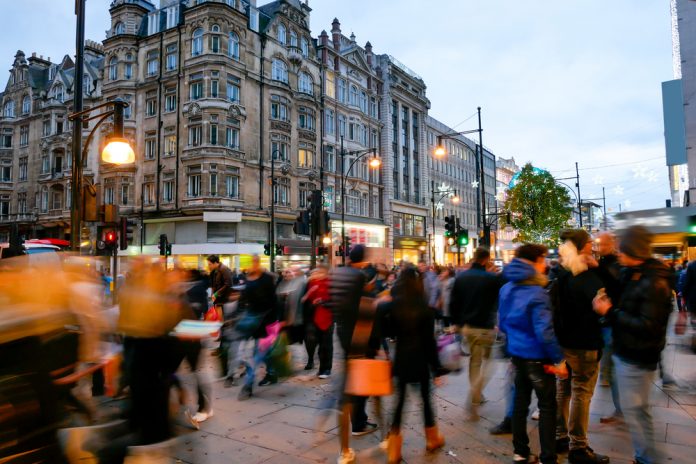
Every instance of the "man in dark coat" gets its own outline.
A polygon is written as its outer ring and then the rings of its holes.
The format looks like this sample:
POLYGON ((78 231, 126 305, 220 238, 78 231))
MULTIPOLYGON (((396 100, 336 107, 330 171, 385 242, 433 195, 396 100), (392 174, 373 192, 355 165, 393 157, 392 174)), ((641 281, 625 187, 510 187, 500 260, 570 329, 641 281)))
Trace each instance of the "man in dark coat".
POLYGON ((471 354, 469 368, 470 394, 467 408, 469 420, 478 420, 478 408, 483 401, 482 393, 488 381, 488 364, 496 335, 495 328, 497 316, 498 294, 502 285, 502 278, 486 270, 491 260, 488 248, 480 247, 475 250, 473 261, 470 269, 457 275, 453 287, 450 302, 450 310, 454 323, 461 328, 463 337, 467 339, 471 354))
POLYGON ((599 371, 599 358, 603 343, 602 330, 599 317, 593 310, 592 300, 604 285, 596 271, 599 264, 592 256, 592 240, 584 229, 564 230, 560 235, 563 242, 559 248, 561 260, 556 279, 552 284, 551 295, 555 295, 554 321, 556 335, 564 353, 570 375, 567 379, 557 379, 557 452, 564 452, 569 449, 568 461, 572 464, 604 464, 609 462, 609 457, 595 453, 590 447, 587 435, 589 424, 590 402, 593 395, 599 371))
POLYGON ((670 269, 651 255, 652 234, 644 226, 632 226, 621 235, 619 261, 624 266, 620 282, 620 296, 618 301, 611 301, 606 295, 599 295, 594 300, 594 309, 613 328, 614 356, 618 385, 621 392, 621 405, 625 420, 630 430, 635 453, 635 462, 639 464, 651 464, 663 462, 657 452, 649 398, 661 353, 665 346, 667 326, 672 309, 672 274, 670 269))
MULTIPOLYGON (((354 347, 352 343, 353 334, 359 315, 360 301, 362 297, 368 295, 369 291, 366 287, 368 283, 365 273, 370 264, 364 262, 365 247, 361 245, 356 245, 351 249, 349 257, 350 265, 332 269, 329 275, 329 281, 330 307, 333 313, 338 337, 346 359, 350 356, 365 355, 366 347, 354 347)), ((365 409, 367 397, 343 397, 342 402, 343 416, 340 425, 341 458, 348 463, 355 452, 349 447, 348 419, 346 411, 351 408, 352 435, 358 436, 375 431, 378 428, 376 424, 369 422, 365 409), (352 403, 352 409, 348 404, 352 403)))

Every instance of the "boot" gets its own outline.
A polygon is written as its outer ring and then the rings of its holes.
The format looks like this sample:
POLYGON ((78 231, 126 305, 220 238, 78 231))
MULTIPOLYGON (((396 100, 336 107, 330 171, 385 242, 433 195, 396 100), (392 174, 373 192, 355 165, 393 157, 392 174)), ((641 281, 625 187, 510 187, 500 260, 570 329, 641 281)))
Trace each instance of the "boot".
POLYGON ((388 464, 397 464, 401 462, 402 458, 401 452, 403 441, 403 437, 400 432, 396 433, 390 432, 390 433, 387 439, 388 443, 387 448, 387 460, 388 464))
POLYGON ((426 447, 427 451, 433 451, 438 449, 444 446, 445 442, 444 437, 440 433, 437 426, 434 426, 425 428, 426 440, 426 447))

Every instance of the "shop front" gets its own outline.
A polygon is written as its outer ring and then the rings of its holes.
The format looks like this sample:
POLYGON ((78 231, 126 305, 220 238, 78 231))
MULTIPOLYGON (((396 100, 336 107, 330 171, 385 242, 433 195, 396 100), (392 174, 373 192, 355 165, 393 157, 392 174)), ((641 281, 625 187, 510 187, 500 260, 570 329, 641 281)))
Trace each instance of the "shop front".
MULTIPOLYGON (((356 222, 345 222, 345 234, 351 246, 360 244, 366 247, 366 259, 371 262, 376 263, 389 263, 389 250, 386 245, 387 227, 379 223, 371 224, 356 222)), ((331 220, 331 243, 328 252, 331 264, 335 266, 341 264, 341 257, 339 251, 339 247, 341 243, 342 228, 340 220, 331 220)))

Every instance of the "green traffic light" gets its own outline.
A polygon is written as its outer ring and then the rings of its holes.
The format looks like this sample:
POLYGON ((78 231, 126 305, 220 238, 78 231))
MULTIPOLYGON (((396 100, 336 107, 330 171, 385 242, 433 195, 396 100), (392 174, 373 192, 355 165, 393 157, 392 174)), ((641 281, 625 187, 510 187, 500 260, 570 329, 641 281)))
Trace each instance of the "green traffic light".
POLYGON ((468 244, 468 238, 466 237, 461 237, 460 240, 460 245, 464 246, 468 244))

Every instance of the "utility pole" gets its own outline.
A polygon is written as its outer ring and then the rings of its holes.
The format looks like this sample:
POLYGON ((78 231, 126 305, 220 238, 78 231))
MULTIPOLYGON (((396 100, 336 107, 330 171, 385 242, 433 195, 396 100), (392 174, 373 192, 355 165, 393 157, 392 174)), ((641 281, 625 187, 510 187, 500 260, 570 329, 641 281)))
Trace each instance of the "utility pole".
POLYGON ((483 246, 490 246, 490 232, 487 228, 485 220, 486 212, 485 185, 485 163, 484 148, 482 140, 481 107, 477 107, 478 117, 478 126, 480 159, 480 184, 479 184, 481 199, 481 204, 480 208, 481 214, 480 220, 483 232, 483 246))
POLYGON ((582 207, 582 199, 580 191, 580 184, 579 171, 578 162, 575 163, 576 167, 576 184, 578 196, 578 204, 579 220, 579 224, 580 228, 583 228, 582 207))
POLYGON ((606 200, 605 189, 606 188, 602 187, 603 205, 603 215, 604 229, 606 232, 607 228, 607 219, 606 200))

